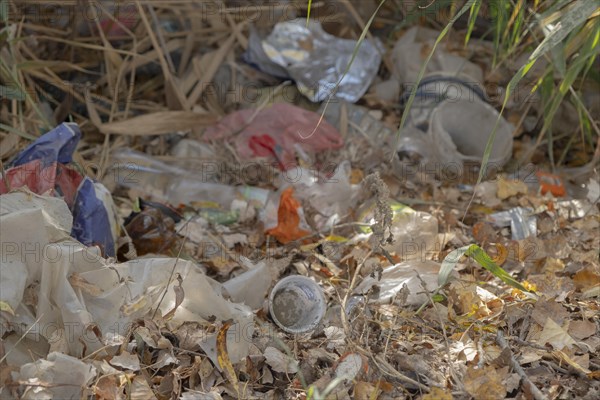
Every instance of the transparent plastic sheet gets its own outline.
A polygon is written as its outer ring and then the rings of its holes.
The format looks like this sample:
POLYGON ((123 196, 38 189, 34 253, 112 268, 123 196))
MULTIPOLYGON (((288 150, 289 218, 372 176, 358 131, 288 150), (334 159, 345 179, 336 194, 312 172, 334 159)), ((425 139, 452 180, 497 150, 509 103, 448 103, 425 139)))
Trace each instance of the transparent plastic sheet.
POLYGON ((323 111, 325 119, 339 130, 341 131, 340 122, 343 112, 347 113, 347 118, 349 122, 348 132, 354 135, 366 135, 373 145, 380 145, 386 142, 393 136, 395 132, 380 121, 369 114, 370 109, 354 104, 345 102, 341 100, 331 100, 328 104, 324 103, 320 106, 318 113, 322 115, 323 111))
MULTIPOLYGON (((311 206, 319 211, 319 215, 315 217, 317 228, 322 229, 330 228, 341 221, 351 208, 357 202, 357 196, 360 185, 352 185, 350 181, 351 167, 350 162, 346 160, 340 163, 335 170, 332 176, 328 177, 321 176, 318 181, 299 181, 294 185, 297 189, 297 197, 301 199, 309 202, 311 206)), ((300 170, 297 175, 310 174, 310 171, 304 170, 300 170)))
MULTIPOLYGON (((427 212, 416 211, 409 207, 400 203, 392 202, 391 206, 393 214, 391 230, 394 237, 393 243, 384 245, 383 248, 388 251, 394 253, 406 261, 411 260, 421 260, 431 259, 441 249, 438 240, 438 223, 437 218, 427 212)), ((370 225, 374 223, 373 213, 375 206, 374 202, 372 201, 365 204, 360 212, 360 221, 370 225)), ((363 232, 362 236, 368 238, 372 234, 370 228, 365 226, 360 229, 363 232)))
MULTIPOLYGON (((410 110, 408 123, 424 131, 427 131, 433 109, 441 103, 445 101, 453 102, 461 100, 474 101, 478 100, 485 101, 486 95, 484 91, 478 84, 459 77, 448 74, 444 72, 426 76, 420 81, 416 91, 415 97, 410 110)), ((411 94, 412 87, 408 87, 399 99, 402 104, 406 104, 411 94)))
POLYGON ((96 369, 95 367, 76 358, 59 352, 53 352, 48 355, 46 359, 42 359, 22 365, 18 373, 19 377, 23 384, 30 383, 26 388, 21 398, 23 400, 62 399, 80 399, 82 395, 82 389, 92 382, 96 375, 96 369), (58 384, 45 387, 39 382, 47 382, 56 383, 58 384))
MULTIPOLYGON (((250 48, 246 54, 246 59, 265 72, 281 76, 283 70, 296 82, 299 90, 313 102, 323 101, 329 96, 337 83, 342 77, 352 57, 357 41, 338 38, 325 32, 318 21, 310 20, 307 28, 305 19, 296 19, 276 24, 272 32, 262 41, 257 40, 256 35, 250 41, 250 48), (258 48, 259 43, 262 48, 258 48)), ((360 46, 352 65, 335 92, 335 96, 353 103, 363 96, 377 73, 381 59, 379 42, 374 44, 366 38, 360 46)))
MULTIPOLYGON (((160 315, 166 315, 176 307, 174 286, 180 283, 170 275, 181 277, 184 298, 169 321, 175 325, 188 321, 219 320, 233 319, 235 323, 229 331, 228 351, 233 363, 242 359, 248 354, 254 327, 252 309, 240 302, 245 302, 255 309, 264 298, 273 278, 264 265, 258 265, 236 277, 231 283, 221 284, 207 277, 199 266, 189 261, 179 259, 150 257, 119 263, 101 257, 97 248, 85 246, 70 239, 69 232, 71 222, 69 210, 61 199, 24 192, 14 192, 2 196, 0 230, 4 252, 0 265, 2 275, 0 301, 13 311, 2 313, 2 334, 15 332, 29 340, 15 346, 25 345, 31 340, 50 344, 50 351, 57 350, 76 357, 96 351, 111 352, 111 345, 119 346, 132 323, 157 309, 160 315), (224 299, 223 293, 227 294, 238 303, 224 299)), ((216 364, 215 335, 206 334, 199 344, 216 364)))
MULTIPOLYGON (((466 161, 481 162, 488 138, 494 127, 499 116, 498 112, 487 103, 487 97, 483 84, 483 73, 480 67, 464 58, 451 53, 441 46, 436 51, 427 66, 424 77, 416 88, 417 78, 423 61, 437 37, 438 32, 422 27, 412 27, 397 42, 391 55, 394 65, 393 75, 405 91, 401 97, 401 102, 405 103, 414 90, 415 96, 409 114, 409 118, 400 136, 397 152, 418 154, 422 164, 441 163, 445 165, 461 165, 466 161), (426 134, 422 136, 418 135, 419 130, 426 134)), ((512 136, 513 126, 500 116, 500 121, 488 164, 496 168, 502 167, 512 156, 512 136)))
POLYGON ((405 304, 414 306, 422 304, 428 300, 428 295, 424 291, 426 290, 431 292, 437 288, 437 282, 440 264, 433 261, 423 260, 410 260, 385 268, 381 275, 381 279, 371 276, 365 277, 359 285, 354 289, 354 294, 365 294, 376 285, 379 289, 375 295, 371 295, 369 301, 376 303, 386 303, 399 294, 405 284, 409 292, 405 304), (424 289, 421 280, 422 279, 426 287, 424 289))
MULTIPOLYGON (((464 161, 481 162, 488 138, 496 124, 499 114, 495 109, 484 101, 476 88, 444 77, 437 77, 420 86, 410 112, 409 121, 402 131, 397 149, 399 153, 415 153, 419 155, 422 163, 440 163, 461 166, 464 161)), ((501 116, 488 163, 490 170, 502 167, 512 157, 513 138, 512 134, 514 127, 501 116)))

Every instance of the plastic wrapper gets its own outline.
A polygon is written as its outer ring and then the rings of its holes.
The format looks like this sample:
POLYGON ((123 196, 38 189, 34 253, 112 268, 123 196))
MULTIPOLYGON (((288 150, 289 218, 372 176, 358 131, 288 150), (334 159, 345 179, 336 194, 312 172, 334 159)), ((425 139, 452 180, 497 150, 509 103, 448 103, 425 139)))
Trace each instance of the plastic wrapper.
MULTIPOLYGON (((36 194, 51 194, 63 198, 73 215, 73 221, 71 235, 85 245, 98 245, 106 256, 115 256, 115 243, 119 233, 116 210, 111 195, 104 186, 82 175, 69 165, 72 161, 72 156, 81 136, 78 126, 73 123, 63 123, 36 140, 27 147, 12 161, 11 166, 6 172, 6 179, 11 189, 27 187, 36 194)), ((8 193, 8 189, 2 179, 0 183, 0 194, 8 193)))
POLYGON ((251 109, 237 111, 221 119, 218 124, 207 129, 203 137, 206 141, 232 138, 239 156, 244 159, 263 158, 285 170, 296 166, 296 153, 301 152, 311 154, 334 149, 340 149, 343 145, 343 140, 337 130, 331 125, 325 121, 320 120, 319 114, 285 103, 278 103, 259 111, 251 109))
POLYGON ((579 200, 580 199, 567 200, 556 202, 555 206, 557 214, 563 218, 572 220, 573 219, 582 218, 588 215, 594 215, 598 214, 597 206, 598 200, 596 197, 595 201, 579 200))
POLYGON ((305 221, 303 209, 300 203, 294 196, 294 187, 288 187, 282 191, 278 207, 277 216, 277 225, 270 229, 266 230, 266 233, 275 237, 280 242, 284 244, 305 237, 311 233, 305 221))
POLYGON ((503 227, 510 226, 512 238, 514 240, 522 240, 528 237, 535 237, 537 234, 537 221, 536 217, 533 213, 533 210, 529 208, 518 207, 505 211, 491 214, 489 217, 497 227, 503 227))
POLYGON ((379 44, 366 39, 361 44, 351 66, 344 77, 344 73, 351 60, 357 41, 338 38, 325 32, 318 21, 310 20, 307 27, 305 19, 296 19, 276 24, 271 34, 261 41, 256 38, 257 34, 251 35, 248 52, 246 54, 246 59, 263 71, 282 78, 284 70, 288 76, 295 81, 299 90, 313 102, 323 101, 331 95, 337 83, 341 81, 334 95, 339 98, 353 103, 362 97, 370 85, 378 70, 381 59, 379 44))

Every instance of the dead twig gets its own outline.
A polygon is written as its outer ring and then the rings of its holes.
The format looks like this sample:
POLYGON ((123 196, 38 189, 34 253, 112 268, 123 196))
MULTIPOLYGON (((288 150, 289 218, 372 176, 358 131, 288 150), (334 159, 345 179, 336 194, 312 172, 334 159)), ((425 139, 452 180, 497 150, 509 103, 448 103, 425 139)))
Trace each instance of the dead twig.
POLYGON ((496 343, 500 346, 503 351, 506 350, 510 356, 510 364, 513 369, 521 378, 522 385, 527 388, 532 395, 536 400, 549 400, 533 383, 526 374, 522 367, 515 358, 501 330, 497 330, 496 343))

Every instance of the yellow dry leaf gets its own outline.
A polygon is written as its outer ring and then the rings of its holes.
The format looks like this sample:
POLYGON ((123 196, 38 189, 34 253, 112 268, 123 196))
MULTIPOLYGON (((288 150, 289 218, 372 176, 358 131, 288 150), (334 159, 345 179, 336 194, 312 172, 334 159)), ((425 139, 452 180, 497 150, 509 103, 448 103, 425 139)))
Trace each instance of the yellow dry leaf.
POLYGON ((80 289, 85 292, 92 296, 99 296, 104 292, 101 288, 89 282, 85 279, 79 274, 74 272, 68 278, 69 282, 74 289, 80 289))
POLYGON ((227 331, 233 324, 233 320, 230 319, 224 322, 217 335, 217 360, 220 368, 224 372, 225 376, 234 388, 239 398, 240 398, 239 382, 233 366, 229 357, 226 344, 227 338, 227 331))
POLYGON ((575 344, 576 344, 575 340, 559 325, 555 322, 552 318, 548 317, 545 322, 543 330, 540 335, 538 342, 542 345, 548 343, 552 345, 554 349, 561 350, 565 347, 569 348, 575 344))
POLYGON ((498 180, 497 191, 497 197, 502 200, 503 200, 518 194, 527 194, 528 188, 524 181, 516 180, 508 180, 502 177, 498 180))
POLYGON ((173 287, 175 294, 175 304, 172 310, 165 314, 164 319, 167 320, 171 319, 174 315, 178 307, 179 307, 184 300, 185 294, 182 286, 183 280, 181 276, 178 272, 176 278, 178 285, 173 287))
POLYGON ((9 304, 3 301, 0 301, 0 311, 3 311, 8 313, 12 315, 13 316, 15 316, 14 310, 12 308, 9 304))
POLYGON ((582 366, 574 359, 573 358, 568 356, 565 352, 558 350, 554 350, 552 353, 554 356, 563 362, 569 365, 574 369, 582 374, 589 374, 593 371, 591 371, 589 369, 582 366))
POLYGON ((496 370, 493 366, 488 366, 480 369, 472 366, 467 369, 464 379, 465 390, 476 400, 501 400, 505 398, 506 394, 506 389, 502 381, 503 377, 496 370))

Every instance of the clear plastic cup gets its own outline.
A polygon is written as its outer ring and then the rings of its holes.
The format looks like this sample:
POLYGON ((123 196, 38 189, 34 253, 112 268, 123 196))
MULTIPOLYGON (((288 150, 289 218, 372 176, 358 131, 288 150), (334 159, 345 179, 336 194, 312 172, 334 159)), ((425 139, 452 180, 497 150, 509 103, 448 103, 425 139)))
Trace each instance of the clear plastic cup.
POLYGON ((269 305, 270 313, 274 321, 280 328, 289 333, 304 333, 315 329, 324 316, 326 311, 326 302, 322 290, 318 284, 312 280, 303 276, 294 275, 281 279, 272 290, 269 297, 269 305))

